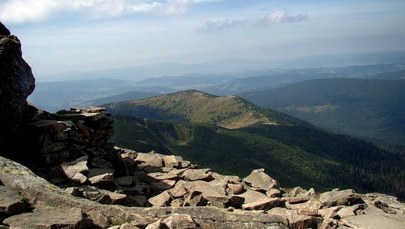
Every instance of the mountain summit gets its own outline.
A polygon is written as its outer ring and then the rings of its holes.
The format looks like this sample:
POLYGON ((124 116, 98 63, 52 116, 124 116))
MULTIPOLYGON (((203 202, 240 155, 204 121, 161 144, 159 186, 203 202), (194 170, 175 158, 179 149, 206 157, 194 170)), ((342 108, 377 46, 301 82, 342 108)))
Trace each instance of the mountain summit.
POLYGON ((107 110, 112 113, 118 115, 132 116, 170 121, 183 122, 206 123, 229 129, 234 129, 246 127, 255 124, 262 124, 277 125, 278 121, 270 117, 262 110, 254 105, 239 97, 233 96, 223 96, 223 97, 211 95, 197 90, 189 90, 158 96, 141 100, 116 103, 106 105, 107 110))

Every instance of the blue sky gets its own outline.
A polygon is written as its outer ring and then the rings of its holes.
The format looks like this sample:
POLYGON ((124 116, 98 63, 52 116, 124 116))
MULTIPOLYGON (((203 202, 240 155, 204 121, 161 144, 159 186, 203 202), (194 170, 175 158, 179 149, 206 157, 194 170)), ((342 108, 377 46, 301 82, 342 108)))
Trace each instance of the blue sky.
POLYGON ((292 59, 311 55, 390 50, 404 50, 405 30, 405 0, 371 1, 320 1, 311 0, 305 1, 239 0, 58 0, 0 0, 0 20, 16 35, 22 40, 24 57, 31 66, 37 78, 60 72, 96 70, 157 63, 174 62, 187 64, 204 62, 219 59, 245 58, 250 59, 279 60, 292 59))

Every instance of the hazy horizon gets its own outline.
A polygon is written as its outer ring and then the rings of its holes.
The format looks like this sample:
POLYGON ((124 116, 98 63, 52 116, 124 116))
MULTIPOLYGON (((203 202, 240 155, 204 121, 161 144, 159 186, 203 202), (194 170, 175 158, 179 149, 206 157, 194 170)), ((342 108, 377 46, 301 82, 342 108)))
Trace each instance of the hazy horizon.
POLYGON ((384 51, 404 51, 403 41, 405 37, 405 1, 272 1, 256 0, 252 1, 236 0, 158 0, 154 1, 142 0, 84 0, 80 1, 56 0, 37 1, 33 0, 5 0, 0 3, 0 20, 22 41, 24 58, 31 65, 37 80, 48 80, 47 76, 65 72, 90 71, 166 63, 197 64, 217 60, 237 59, 258 60, 273 62, 291 60, 307 56, 384 51))

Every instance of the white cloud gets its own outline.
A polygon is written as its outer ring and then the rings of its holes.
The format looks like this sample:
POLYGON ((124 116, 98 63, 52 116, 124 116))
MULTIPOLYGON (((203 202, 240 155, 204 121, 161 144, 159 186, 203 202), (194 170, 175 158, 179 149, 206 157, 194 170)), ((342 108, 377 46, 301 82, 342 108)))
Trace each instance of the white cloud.
POLYGON ((226 29, 240 26, 244 25, 249 21, 245 20, 238 20, 228 19, 229 18, 222 20, 210 20, 206 21, 202 27, 197 31, 200 32, 206 32, 217 31, 226 30, 226 29))
POLYGON ((265 25, 278 24, 285 23, 289 23, 300 22, 305 20, 309 17, 307 15, 299 14, 293 16, 289 15, 287 11, 283 10, 279 10, 281 11, 277 11, 265 16, 257 21, 260 24, 265 25))
POLYGON ((29 22, 36 22, 45 20, 54 17, 63 12, 78 12, 89 17, 115 17, 128 14, 146 13, 153 12, 159 14, 163 14, 170 15, 186 13, 193 5, 209 0, 169 0, 159 1, 137 0, 6 0, 0 2, 0 20, 7 23, 19 24, 29 22))
POLYGON ((51 0, 15 0, 11 1, 7 1, 0 4, 0 20, 7 22, 19 24, 17 23, 23 23, 29 21, 34 21, 32 22, 40 21, 54 14, 55 12, 60 10, 60 5, 57 1, 51 0))
POLYGON ((285 23, 295 23, 303 21, 309 17, 307 15, 299 14, 293 16, 289 15, 287 11, 283 10, 280 10, 264 16, 260 18, 238 19, 232 19, 226 18, 228 19, 214 20, 207 20, 201 27, 197 32, 210 32, 224 30, 239 27, 246 27, 259 26, 264 27, 285 23))

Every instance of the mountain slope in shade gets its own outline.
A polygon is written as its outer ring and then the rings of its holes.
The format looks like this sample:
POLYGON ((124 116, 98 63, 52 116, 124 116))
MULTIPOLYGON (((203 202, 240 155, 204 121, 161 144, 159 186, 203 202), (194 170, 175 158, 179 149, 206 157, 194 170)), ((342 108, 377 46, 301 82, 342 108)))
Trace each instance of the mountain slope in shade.
POLYGON ((401 198, 405 198, 405 188, 403 180, 405 173, 403 169, 404 163, 400 158, 361 140, 341 135, 331 134, 309 127, 301 125, 268 125, 258 124, 240 129, 226 129, 208 124, 184 123, 179 123, 132 117, 116 116, 114 127, 114 141, 117 145, 143 152, 155 150, 162 153, 180 155, 198 165, 211 168, 224 173, 245 176, 253 169, 264 168, 276 178, 283 181, 283 186, 290 187, 298 185, 308 188, 313 187, 319 190, 324 190, 339 187, 350 187, 358 190, 372 192, 377 191, 394 194, 401 198))
POLYGON ((105 105, 108 111, 115 115, 121 115, 181 122, 206 123, 230 129, 240 128, 260 123, 262 124, 277 125, 278 121, 269 117, 266 113, 254 105, 236 96, 226 96, 222 97, 210 95, 196 90, 189 90, 176 93, 168 94, 141 100, 115 103, 105 105))
POLYGON ((320 80, 310 80, 290 85, 282 88, 270 89, 259 91, 252 91, 241 94, 242 97, 262 107, 274 109, 288 114, 304 120, 329 130, 346 134, 353 135, 369 139, 373 139, 396 144, 404 144, 405 140, 405 80, 396 80, 392 81, 386 80, 344 79, 324 79, 320 80))

